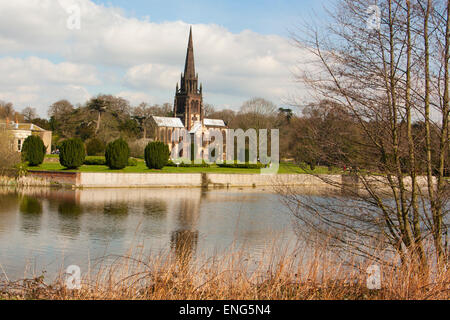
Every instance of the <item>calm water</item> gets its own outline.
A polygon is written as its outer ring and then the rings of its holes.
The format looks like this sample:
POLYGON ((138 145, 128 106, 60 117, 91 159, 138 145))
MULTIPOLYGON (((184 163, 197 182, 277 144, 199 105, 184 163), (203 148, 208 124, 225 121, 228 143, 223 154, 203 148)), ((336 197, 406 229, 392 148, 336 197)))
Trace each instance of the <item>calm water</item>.
POLYGON ((0 279, 7 275, 10 280, 23 277, 25 271, 28 275, 39 274, 44 270, 51 279, 56 273, 71 264, 79 265, 82 269, 86 267, 89 261, 110 254, 124 254, 128 249, 138 246, 144 249, 148 254, 175 251, 181 245, 188 246, 194 255, 208 255, 228 249, 233 246, 244 248, 253 256, 259 256, 264 249, 275 241, 291 242, 296 240, 291 217, 276 194, 264 189, 229 189, 204 191, 200 189, 104 189, 82 190, 34 189, 19 190, 0 189, 0 279))

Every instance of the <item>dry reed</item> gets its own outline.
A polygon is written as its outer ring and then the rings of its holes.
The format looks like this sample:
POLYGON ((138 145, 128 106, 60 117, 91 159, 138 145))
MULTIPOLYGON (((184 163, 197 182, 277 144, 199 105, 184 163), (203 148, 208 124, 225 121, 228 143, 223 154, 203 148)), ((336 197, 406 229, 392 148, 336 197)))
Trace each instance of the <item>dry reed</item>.
POLYGON ((253 260, 243 249, 231 249, 225 253, 218 254, 206 259, 196 257, 188 250, 179 250, 146 257, 142 248, 133 250, 122 256, 107 256, 98 261, 82 278, 82 287, 78 290, 68 290, 65 285, 65 277, 62 273, 53 283, 47 285, 42 276, 13 282, 0 282, 0 299, 132 299, 156 299, 160 300, 185 299, 199 300, 212 299, 276 300, 345 299, 450 299, 450 275, 448 269, 431 277, 425 277, 416 273, 417 266, 413 265, 406 267, 391 264, 381 265, 381 289, 368 289, 366 284, 367 278, 366 268, 373 263, 369 261, 354 262, 350 259, 345 263, 341 262, 332 254, 322 249, 295 250, 274 245, 264 252, 263 256, 253 260))

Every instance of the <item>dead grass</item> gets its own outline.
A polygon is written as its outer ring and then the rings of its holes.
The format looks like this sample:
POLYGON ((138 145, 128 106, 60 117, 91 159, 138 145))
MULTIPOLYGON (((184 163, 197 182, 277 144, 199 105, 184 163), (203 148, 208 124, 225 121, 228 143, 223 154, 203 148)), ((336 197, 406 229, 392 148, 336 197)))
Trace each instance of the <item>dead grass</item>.
POLYGON ((0 299, 87 299, 91 300, 100 299, 128 300, 153 299, 158 300, 187 299, 198 300, 219 299, 267 300, 354 299, 360 300, 365 299, 442 299, 446 300, 450 298, 450 275, 448 270, 427 278, 415 273, 415 266, 405 267, 381 266, 382 275, 381 282, 382 288, 378 290, 369 290, 366 284, 367 276, 366 271, 371 261, 361 262, 351 267, 338 261, 331 255, 319 249, 307 252, 303 250, 290 250, 286 248, 275 247, 267 251, 263 258, 256 260, 247 257, 241 249, 218 255, 208 259, 193 258, 190 253, 171 252, 150 257, 144 257, 143 250, 130 252, 123 256, 108 256, 97 262, 82 278, 82 286, 80 290, 70 290, 65 288, 65 279, 63 274, 54 282, 47 284, 43 277, 35 277, 14 282, 0 283, 0 299))
POLYGON ((31 186, 36 187, 49 187, 53 185, 48 181, 44 179, 30 176, 26 176, 18 177, 19 178, 4 176, 0 175, 0 186, 15 187, 27 187, 31 186))

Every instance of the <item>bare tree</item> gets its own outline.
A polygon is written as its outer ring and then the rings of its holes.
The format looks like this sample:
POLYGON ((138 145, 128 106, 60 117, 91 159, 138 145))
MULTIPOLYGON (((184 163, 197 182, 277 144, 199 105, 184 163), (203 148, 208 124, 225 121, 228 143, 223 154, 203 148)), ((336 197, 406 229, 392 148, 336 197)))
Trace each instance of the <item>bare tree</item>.
POLYGON ((262 98, 253 98, 243 103, 238 114, 235 118, 233 122, 233 126, 245 129, 249 128, 253 128, 257 130, 261 129, 272 128, 275 126, 275 119, 277 115, 278 108, 273 102, 266 100, 262 98))
POLYGON ((69 101, 65 100, 60 100, 54 103, 49 107, 48 114, 50 117, 54 117, 57 121, 61 120, 74 111, 74 107, 69 101))
POLYGON ((13 105, 11 102, 8 102, 0 101, 0 118, 4 118, 3 119, 9 118, 11 120, 14 118, 15 112, 13 105))
POLYGON ((27 107, 22 110, 22 115, 24 116, 24 120, 28 122, 30 122, 37 118, 37 113, 35 108, 29 107, 27 107))
POLYGON ((152 128, 151 127, 151 123, 150 118, 152 115, 152 111, 150 107, 145 103, 141 103, 139 106, 133 109, 133 118, 138 121, 139 124, 143 131, 143 138, 146 139, 147 137, 147 130, 152 128))
POLYGON ((260 115, 269 116, 274 116, 278 109, 276 105, 272 102, 264 99, 262 98, 252 98, 251 100, 245 101, 241 107, 240 112, 243 113, 250 113, 260 115))
POLYGON ((431 241, 437 268, 443 268, 448 259, 446 248, 449 188, 444 174, 449 157, 449 135, 448 131, 449 111, 448 80, 449 42, 449 1, 414 0, 384 0, 376 2, 381 14, 379 27, 368 25, 367 0, 341 0, 330 15, 334 22, 325 29, 308 26, 292 37, 300 48, 305 48, 316 57, 318 71, 314 74, 300 74, 298 79, 309 86, 317 97, 331 101, 343 108, 364 136, 360 157, 346 157, 347 151, 338 146, 333 151, 319 155, 336 166, 352 168, 351 175, 342 176, 342 181, 317 176, 332 186, 344 190, 347 197, 335 196, 332 203, 321 199, 305 199, 288 187, 283 191, 286 203, 298 219, 300 226, 330 239, 337 248, 353 251, 365 257, 381 259, 374 251, 381 246, 394 251, 404 264, 420 261, 420 272, 426 274, 432 262, 427 259, 427 244, 431 241), (355 190, 355 183, 363 188, 355 190), (336 153, 342 154, 339 158, 334 157, 336 153))
POLYGON ((159 105, 155 105, 151 106, 143 102, 139 106, 134 108, 132 112, 132 116, 137 122, 138 120, 139 125, 143 131, 143 138, 146 139, 148 132, 154 132, 154 124, 151 120, 151 116, 159 116, 166 117, 172 115, 172 107, 169 103, 165 103, 161 106, 159 105))
POLYGON ((215 109, 213 105, 206 103, 203 104, 204 115, 205 117, 209 117, 213 114, 215 113, 215 109))
POLYGON ((222 119, 228 125, 230 125, 233 121, 235 119, 236 115, 235 111, 228 109, 222 109, 224 110, 216 111, 214 112, 209 115, 210 118, 217 119, 222 119))

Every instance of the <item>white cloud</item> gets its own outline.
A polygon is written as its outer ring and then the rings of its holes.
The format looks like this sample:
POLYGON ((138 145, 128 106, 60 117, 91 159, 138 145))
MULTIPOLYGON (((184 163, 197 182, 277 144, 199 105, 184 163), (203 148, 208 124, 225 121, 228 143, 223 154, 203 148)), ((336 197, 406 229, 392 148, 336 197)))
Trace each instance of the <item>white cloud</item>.
MULTIPOLYGON (((46 98, 55 97, 61 92, 56 88, 72 85, 85 88, 77 100, 85 96, 88 89, 93 95, 101 92, 114 94, 125 93, 134 101, 141 99, 156 99, 160 103, 173 100, 174 90, 184 66, 189 25, 181 21, 159 23, 127 17, 120 9, 97 5, 89 0, 17 0, 0 2, 0 55, 9 56, 0 60, 0 72, 7 77, 1 83, 9 82, 11 90, 10 100, 16 104, 36 98, 37 104, 44 108, 41 95, 33 96, 32 91, 23 93, 12 86, 36 85, 46 91, 46 98), (75 2, 81 5, 81 30, 69 30, 66 24, 69 15, 65 10, 75 2), (41 57, 56 57, 65 62, 57 64, 42 58, 17 59, 17 55, 37 55, 41 57), (97 75, 96 70, 101 70, 101 76, 97 75)), ((193 25, 196 69, 203 84, 206 100, 217 106, 238 106, 243 100, 256 96, 261 96, 280 104, 297 86, 290 75, 299 60, 308 61, 306 54, 292 47, 287 39, 274 35, 263 35, 247 30, 235 35, 222 27, 212 24, 193 25)))
POLYGON ((18 110, 22 109, 27 106, 36 107, 40 116, 46 116, 48 106, 59 99, 67 99, 73 103, 82 103, 90 97, 86 86, 100 84, 95 67, 87 65, 64 62, 55 64, 48 60, 36 57, 29 57, 25 59, 9 57, 4 58, 0 58, 0 87, 0 100, 12 101, 18 110))
POLYGON ((136 106, 143 102, 145 102, 149 104, 154 104, 156 100, 157 99, 153 96, 152 96, 145 92, 129 91, 124 91, 117 93, 117 96, 123 98, 127 100, 132 104, 130 105, 136 106))
POLYGON ((180 74, 179 68, 171 66, 158 64, 143 64, 132 67, 128 69, 125 75, 124 80, 126 84, 132 87, 139 88, 150 88, 171 89, 175 90, 175 84, 180 74))
POLYGON ((95 67, 87 65, 77 64, 66 62, 55 64, 48 60, 35 57, 31 57, 24 59, 7 57, 0 59, 0 74, 3 74, 0 78, 0 84, 5 85, 42 84, 48 83, 53 84, 71 84, 94 85, 101 84, 97 77, 95 67))
POLYGON ((19 111, 28 106, 37 108, 39 115, 45 117, 47 116, 47 108, 53 103, 62 99, 66 99, 70 101, 74 104, 81 104, 88 100, 91 96, 87 89, 81 86, 71 85, 53 85, 41 85, 17 86, 13 88, 3 87, 0 90, 0 100, 9 101, 14 102, 15 108, 19 111))

